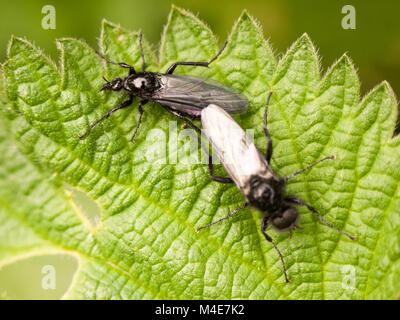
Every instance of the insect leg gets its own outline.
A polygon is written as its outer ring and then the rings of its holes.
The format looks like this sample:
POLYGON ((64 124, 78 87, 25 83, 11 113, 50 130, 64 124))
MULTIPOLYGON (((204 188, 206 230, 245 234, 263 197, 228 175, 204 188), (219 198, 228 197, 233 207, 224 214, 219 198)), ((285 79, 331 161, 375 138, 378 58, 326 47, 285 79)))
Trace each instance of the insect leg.
POLYGON ((147 100, 143 100, 139 102, 139 111, 140 113, 137 125, 130 141, 133 142, 134 139, 136 135, 138 130, 141 123, 142 118, 144 111, 142 107, 148 102, 147 100))
POLYGON ((166 74, 172 74, 178 65, 200 66, 207 67, 214 61, 219 57, 225 48, 228 42, 225 42, 224 46, 223 46, 214 58, 213 58, 208 62, 176 62, 174 63, 167 69, 166 74))
POLYGON ((329 227, 343 234, 352 240, 354 240, 357 238, 353 236, 352 236, 346 232, 343 231, 335 227, 335 226, 328 222, 321 216, 320 215, 317 210, 304 201, 300 199, 293 197, 288 197, 284 199, 286 200, 285 201, 289 203, 302 206, 306 206, 313 214, 319 218, 319 220, 329 227))
POLYGON ((248 203, 246 202, 239 207, 230 212, 229 214, 224 217, 213 222, 207 225, 197 228, 196 227, 196 232, 198 232, 202 229, 209 227, 222 221, 231 217, 236 213, 242 209, 248 206, 248 203))
POLYGON ((336 159, 336 156, 334 155, 326 157, 325 157, 319 160, 296 172, 292 174, 291 175, 284 178, 287 181, 300 174, 323 161, 331 159, 336 159))
POLYGON ((286 281, 286 282, 290 282, 287 276, 286 268, 285 265, 282 254, 281 253, 277 246, 274 242, 273 239, 264 231, 267 229, 268 225, 268 221, 269 217, 268 216, 264 216, 264 217, 261 224, 261 231, 268 242, 269 241, 273 245, 278 254, 280 258, 286 281))
POLYGON ((203 149, 207 154, 209 158, 208 163, 209 173, 212 180, 222 183, 233 183, 233 181, 230 177, 214 176, 213 171, 214 173, 214 166, 212 162, 212 157, 211 155, 203 144, 200 137, 202 136, 201 130, 182 114, 179 112, 172 109, 168 107, 164 106, 166 110, 172 114, 173 115, 183 120, 199 134, 198 139, 199 144, 201 145, 203 149))
POLYGON ((266 138, 267 136, 268 142, 266 154, 266 159, 269 164, 270 162, 273 150, 273 146, 269 131, 267 125, 267 112, 271 95, 272 95, 272 91, 270 91, 268 95, 268 96, 265 108, 264 117, 264 131, 266 138))
POLYGON ((110 116, 115 112, 118 110, 122 109, 131 105, 133 101, 133 96, 130 96, 129 99, 121 103, 121 104, 107 112, 107 114, 106 114, 99 119, 94 122, 85 133, 79 136, 79 139, 83 139, 85 136, 89 134, 89 133, 93 128, 95 126, 102 121, 110 116))
POLYGON ((207 153, 208 157, 208 166, 209 172, 211 179, 217 182, 228 184, 229 183, 234 183, 233 179, 229 177, 219 176, 215 176, 214 173, 214 167, 212 155, 211 155, 206 148, 202 143, 203 150, 207 153))
POLYGON ((144 55, 144 53, 142 45, 142 33, 140 33, 139 40, 140 45, 140 49, 142 61, 142 72, 145 72, 146 66, 144 55))
POLYGON ((210 176, 212 180, 222 183, 234 183, 231 177, 216 176, 214 174, 214 165, 212 162, 212 158, 211 154, 208 153, 209 157, 208 165, 209 171, 210 176))
POLYGON ((129 70, 129 74, 135 74, 136 72, 133 66, 131 66, 125 63, 118 63, 111 60, 107 58, 99 52, 96 52, 96 54, 100 56, 102 58, 108 62, 112 64, 117 65, 123 68, 128 68, 129 70))
POLYGON ((177 117, 180 119, 184 120, 188 125, 198 133, 201 134, 201 130, 192 122, 185 116, 181 113, 166 106, 163 106, 168 112, 177 117))

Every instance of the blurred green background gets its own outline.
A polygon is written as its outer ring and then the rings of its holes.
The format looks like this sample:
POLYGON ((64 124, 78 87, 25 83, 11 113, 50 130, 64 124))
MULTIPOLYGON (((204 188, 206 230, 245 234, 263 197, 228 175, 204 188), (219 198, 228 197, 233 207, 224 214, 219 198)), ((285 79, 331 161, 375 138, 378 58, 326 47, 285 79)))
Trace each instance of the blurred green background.
MULTIPOLYGON (((393 0, 382 0, 378 1, 356 0, 347 1, 335 0, 315 1, 305 0, 299 1, 279 0, 204 0, 174 0, 176 5, 191 11, 208 24, 217 35, 221 45, 228 35, 234 23, 244 8, 262 24, 265 37, 269 39, 277 55, 281 56, 294 41, 304 32, 308 33, 319 51, 323 72, 346 51, 352 59, 358 70, 362 84, 361 91, 363 95, 381 81, 388 80, 399 97, 400 93, 400 2, 393 0), (356 30, 344 30, 341 25, 343 16, 342 7, 349 4, 356 8, 356 30)), ((101 0, 91 1, 79 0, 59 1, 0 0, 0 62, 6 59, 7 44, 12 34, 32 40, 55 60, 59 60, 54 39, 62 37, 73 37, 83 39, 96 49, 99 36, 101 19, 105 18, 131 30, 141 30, 149 41, 157 47, 173 1, 159 0, 101 0), (43 5, 53 5, 56 10, 56 30, 46 30, 42 29, 42 9, 43 5)), ((78 265, 76 258, 66 255, 52 255, 40 257, 34 257, 18 262, 0 270, 0 298, 37 298, 41 299, 60 298, 67 288, 78 265), (61 281, 56 290, 43 290, 41 286, 43 265, 54 265, 57 269, 57 281, 61 281)))
POLYGON ((382 80, 388 80, 399 97, 400 93, 400 2, 393 0, 368 1, 364 0, 303 1, 287 0, 221 0, 217 1, 211 0, 99 0, 93 1, 83 0, 55 1, 48 0, 42 1, 16 0, 10 1, 0 0, 0 61, 4 61, 11 33, 32 40, 54 58, 58 60, 54 39, 60 37, 73 37, 85 39, 92 46, 97 47, 101 18, 106 18, 129 29, 142 31, 147 39, 157 46, 172 3, 189 10, 196 14, 213 29, 222 44, 228 35, 234 23, 244 8, 262 24, 265 37, 269 38, 277 54, 282 54, 302 33, 307 32, 311 37, 319 51, 322 61, 323 72, 346 51, 352 59, 359 71, 359 75, 362 82, 362 93, 367 92, 382 80), (45 30, 40 26, 43 16, 41 12, 43 5, 53 5, 56 9, 56 30, 45 30), (356 30, 343 30, 340 22, 344 16, 341 12, 342 7, 349 4, 356 8, 356 30))

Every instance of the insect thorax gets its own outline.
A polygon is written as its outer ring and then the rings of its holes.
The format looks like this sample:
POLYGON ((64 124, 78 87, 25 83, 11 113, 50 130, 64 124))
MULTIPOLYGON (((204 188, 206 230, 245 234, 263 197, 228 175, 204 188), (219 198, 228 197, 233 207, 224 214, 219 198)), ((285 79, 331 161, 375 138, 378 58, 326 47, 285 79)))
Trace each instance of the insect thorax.
POLYGON ((246 194, 246 197, 250 205, 264 212, 274 212, 280 209, 282 205, 285 189, 285 185, 284 181, 275 176, 271 176, 267 178, 265 178, 259 175, 254 175, 250 177, 248 184, 249 184, 246 194))
POLYGON ((160 88, 160 82, 156 74, 149 72, 139 73, 130 75, 124 79, 124 89, 130 93, 136 96, 145 98, 150 97, 160 88))

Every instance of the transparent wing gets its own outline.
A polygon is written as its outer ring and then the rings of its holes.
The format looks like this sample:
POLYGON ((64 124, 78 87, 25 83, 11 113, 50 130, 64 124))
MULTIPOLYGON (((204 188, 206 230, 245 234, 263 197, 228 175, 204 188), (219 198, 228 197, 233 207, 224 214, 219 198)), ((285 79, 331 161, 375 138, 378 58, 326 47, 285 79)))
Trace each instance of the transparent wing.
POLYGON ((244 96, 232 88, 225 86, 219 82, 190 77, 174 75, 164 75, 160 74, 161 88, 154 97, 153 100, 159 103, 170 107, 174 109, 188 113, 192 113, 196 115, 200 115, 202 109, 206 108, 210 104, 215 104, 219 106, 230 113, 234 113, 243 112, 247 110, 248 101, 244 96))
POLYGON ((201 120, 203 128, 203 132, 213 147, 213 151, 218 157, 221 163, 227 172, 241 191, 243 191, 252 175, 262 175, 265 177, 272 174, 267 162, 252 140, 230 115, 217 105, 210 105, 201 112, 201 120))

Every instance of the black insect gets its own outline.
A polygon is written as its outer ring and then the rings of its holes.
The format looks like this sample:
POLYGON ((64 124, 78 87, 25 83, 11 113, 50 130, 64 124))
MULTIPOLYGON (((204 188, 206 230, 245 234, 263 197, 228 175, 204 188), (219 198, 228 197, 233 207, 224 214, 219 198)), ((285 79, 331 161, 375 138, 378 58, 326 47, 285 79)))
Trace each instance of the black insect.
POLYGON ((205 226, 196 229, 196 231, 206 228, 232 216, 240 210, 249 205, 259 210, 263 215, 261 226, 261 231, 264 236, 274 247, 280 257, 286 281, 289 282, 283 257, 273 240, 266 232, 267 227, 271 225, 280 231, 290 231, 290 238, 294 229, 302 229, 298 225, 299 214, 295 206, 305 206, 326 225, 354 240, 354 237, 330 224, 320 216, 317 210, 302 200, 292 196, 285 196, 286 182, 322 161, 335 158, 335 156, 326 157, 286 177, 279 177, 272 170, 269 165, 272 154, 272 142, 267 125, 267 110, 272 92, 270 92, 266 104, 264 116, 264 132, 268 140, 268 146, 265 158, 250 138, 231 116, 218 106, 212 104, 201 111, 201 120, 203 128, 203 134, 207 137, 220 161, 230 177, 213 176, 213 163, 209 160, 209 169, 212 180, 224 183, 235 183, 246 199, 245 203, 222 218, 205 226))
POLYGON ((199 78, 173 75, 174 71, 178 65, 208 67, 222 52, 226 46, 227 42, 216 56, 208 62, 175 62, 168 68, 165 74, 150 72, 146 72, 146 67, 142 45, 142 36, 140 33, 140 47, 142 62, 142 72, 137 73, 133 67, 125 63, 117 63, 108 59, 98 52, 97 54, 110 63, 125 68, 129 69, 129 75, 124 78, 118 77, 109 82, 103 77, 106 82, 101 89, 101 91, 106 90, 118 91, 123 90, 128 93, 128 99, 109 111, 103 116, 92 124, 86 132, 78 137, 81 139, 88 135, 92 128, 118 110, 128 107, 132 104, 134 97, 139 98, 139 110, 140 114, 137 125, 131 140, 133 140, 139 128, 142 118, 144 112, 143 107, 147 102, 151 101, 160 103, 166 110, 178 118, 182 119, 198 132, 201 131, 188 119, 200 119, 201 110, 212 103, 217 104, 226 110, 231 113, 246 111, 248 102, 243 96, 231 88, 225 86, 220 83, 204 80, 199 78))

